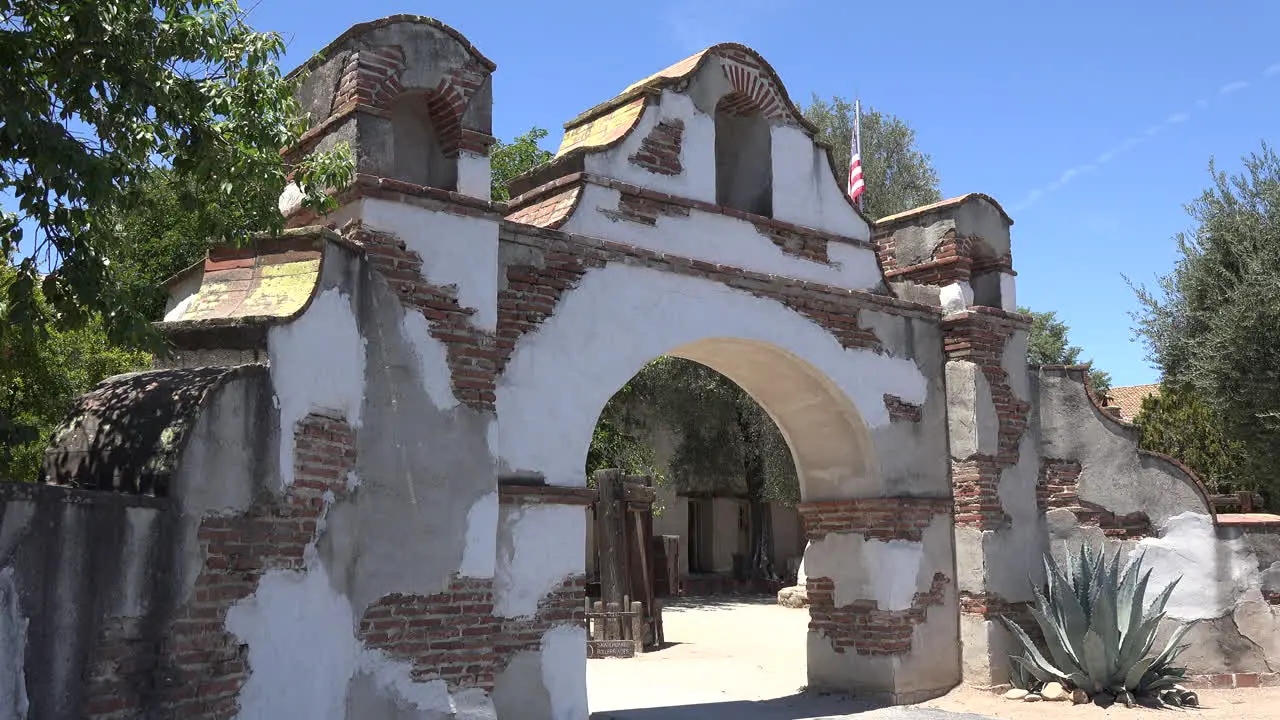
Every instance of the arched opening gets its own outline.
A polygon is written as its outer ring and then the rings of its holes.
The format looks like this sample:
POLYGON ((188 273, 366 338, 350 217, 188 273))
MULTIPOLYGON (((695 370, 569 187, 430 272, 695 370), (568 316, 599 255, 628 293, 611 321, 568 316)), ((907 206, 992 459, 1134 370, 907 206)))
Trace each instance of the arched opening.
POLYGON ((715 147, 717 204, 766 217, 772 217, 772 174, 771 127, 749 96, 733 91, 720 99, 715 109, 715 147))
POLYGON ((450 139, 456 132, 457 122, 451 120, 443 103, 424 93, 403 93, 390 104, 394 178, 407 182, 452 191, 457 189, 456 141, 450 139))
MULTIPOLYGON (((646 520, 640 504, 625 502, 626 511, 605 521, 599 502, 589 515, 586 561, 589 599, 607 611, 608 582, 624 584, 628 602, 658 595, 657 609, 641 607, 645 682, 627 683, 632 661, 597 658, 588 661, 589 707, 624 719, 632 709, 642 718, 646 708, 727 700, 750 701, 791 697, 808 682, 809 612, 803 608, 778 605, 777 592, 796 583, 807 540, 798 502, 804 499, 832 499, 850 491, 851 478, 874 473, 874 457, 864 424, 851 404, 817 369, 776 345, 735 338, 713 338, 685 345, 646 365, 603 407, 586 458, 589 483, 592 471, 611 466, 653 488, 657 506, 646 520), (637 563, 653 566, 657 592, 635 578, 637 563), (608 571, 610 547, 623 567, 608 571)), ((610 642, 609 618, 595 618, 592 639, 610 642)))

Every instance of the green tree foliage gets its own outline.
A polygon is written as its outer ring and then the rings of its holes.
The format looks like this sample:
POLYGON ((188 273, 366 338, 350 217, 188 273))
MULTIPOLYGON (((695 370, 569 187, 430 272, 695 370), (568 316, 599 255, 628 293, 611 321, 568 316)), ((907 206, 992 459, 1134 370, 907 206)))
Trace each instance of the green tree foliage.
MULTIPOLYGON (((1058 319, 1055 312, 1035 312, 1025 307, 1018 307, 1019 312, 1032 316, 1032 326, 1029 332, 1027 360, 1029 364, 1044 365, 1075 365, 1080 363, 1079 357, 1082 352, 1080 347, 1070 344, 1068 337, 1069 329, 1065 323, 1058 319)), ((1095 369, 1090 369, 1090 383, 1095 392, 1104 397, 1111 387, 1111 378, 1109 373, 1095 369)))
POLYGON ((539 147, 538 142, 544 139, 549 132, 545 129, 534 127, 524 134, 517 137, 509 143, 496 142, 490 151, 492 199, 498 201, 506 201, 510 198, 507 185, 512 179, 552 159, 554 154, 539 147))
POLYGON ((1259 483, 1250 470, 1248 458, 1244 444, 1226 434, 1221 419, 1210 406, 1199 398, 1192 387, 1165 381, 1161 383, 1159 393, 1144 398, 1141 409, 1134 421, 1141 430, 1141 447, 1146 450, 1166 454, 1179 460, 1195 471, 1211 492, 1218 493, 1258 489, 1259 483))
POLYGON ((275 62, 285 47, 279 35, 253 31, 234 0, 0 0, 0 193, 13 196, 15 208, 0 213, 0 256, 16 264, 2 288, 7 298, 3 322, 33 331, 53 320, 61 328, 80 327, 98 316, 113 342, 149 337, 144 318, 132 307, 106 257, 112 225, 105 218, 129 215, 150 203, 143 180, 161 166, 173 170, 181 203, 189 214, 194 237, 238 241, 252 232, 279 229, 284 222, 275 204, 290 175, 304 192, 306 206, 325 210, 333 203, 323 190, 349 183, 353 169, 347 148, 310 156, 294 166, 285 165, 278 151, 293 144, 305 129, 305 120, 293 96, 294 82, 283 78, 275 62))
MULTIPOLYGON (((873 220, 941 200, 938 175, 932 165, 930 156, 916 148, 916 132, 903 119, 868 107, 863 109, 861 120, 862 146, 861 161, 866 189, 863 197, 865 214, 873 220)), ((839 183, 843 190, 847 187, 847 170, 850 161, 854 112, 853 104, 838 96, 825 101, 815 94, 810 105, 803 110, 804 116, 819 129, 818 139, 831 146, 839 183)))
MULTIPOLYGON (((37 479, 43 452, 58 424, 62 422, 75 398, 106 377, 144 368, 150 360, 145 353, 121 349, 109 343, 100 321, 92 318, 79 328, 67 330, 48 328, 43 332, 24 332, 13 325, 0 325, 0 480, 33 481, 37 479)), ((0 267, 0 281, 6 281, 18 272, 8 265, 0 267)), ((37 287, 35 302, 43 307, 44 301, 37 287)))
MULTIPOLYGON (((145 320, 156 321, 162 317, 167 295, 162 284, 180 271, 203 259, 210 245, 209 239, 201 235, 198 218, 184 204, 183 197, 199 196, 201 189, 189 178, 179 178, 166 169, 159 169, 138 181, 149 202, 126 213, 114 212, 104 217, 110 232, 104 242, 105 254, 110 261, 124 302, 145 320)), ((238 224, 245 222, 238 204, 225 208, 231 222, 238 224)))
POLYGON ((1211 186, 1186 208, 1196 227, 1175 237, 1180 257, 1171 273, 1158 279, 1158 292, 1134 286, 1141 307, 1134 315, 1136 334, 1146 342, 1150 359, 1160 367, 1167 382, 1188 386, 1220 420, 1226 437, 1239 441, 1246 450, 1254 477, 1266 479, 1264 488, 1274 495, 1280 466, 1275 450, 1280 444, 1280 351, 1275 340, 1280 337, 1280 158, 1265 142, 1260 151, 1243 158, 1243 171, 1230 176, 1210 161, 1211 186))

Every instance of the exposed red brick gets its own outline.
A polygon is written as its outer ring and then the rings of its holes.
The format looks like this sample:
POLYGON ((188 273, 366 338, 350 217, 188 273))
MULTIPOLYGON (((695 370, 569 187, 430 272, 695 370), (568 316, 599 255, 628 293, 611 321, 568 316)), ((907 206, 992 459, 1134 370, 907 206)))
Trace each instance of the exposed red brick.
POLYGON ((769 237, 772 242, 785 253, 797 257, 815 262, 826 264, 830 263, 828 251, 829 240, 809 233, 804 233, 783 229, 776 226, 760 222, 753 223, 758 232, 769 237))
POLYGON ((894 395, 884 394, 883 400, 890 417, 890 422, 908 422, 917 423, 922 420, 922 407, 917 404, 909 403, 894 395))
POLYGON ((422 275, 423 258, 416 252, 408 249, 404 242, 393 235, 371 231, 361 226, 353 225, 344 230, 346 236, 364 249, 370 263, 388 283, 406 308, 421 313, 428 322, 431 334, 445 345, 455 398, 467 406, 480 409, 492 409, 495 400, 494 385, 500 357, 491 334, 475 327, 471 320, 477 309, 460 305, 455 288, 430 284, 422 275))
POLYGON ((689 209, 682 206, 663 203, 647 198, 635 193, 622 192, 616 210, 602 208, 598 211, 615 221, 624 220, 651 226, 656 225, 657 220, 660 216, 685 217, 689 216, 689 209))
POLYGON ((1023 316, 989 308, 951 315, 943 320, 944 348, 948 360, 965 360, 979 366, 989 386, 999 425, 996 455, 981 454, 952 460, 952 483, 956 501, 956 524, 986 530, 994 530, 1007 526, 1009 520, 997 495, 1000 472, 1017 464, 1021 439, 1027 427, 1030 404, 1014 394, 1002 365, 1005 345, 1014 332, 1027 327, 1029 323, 1023 316))
POLYGON ((807 579, 807 591, 810 604, 810 628, 828 640, 835 652, 843 654, 851 649, 859 655, 903 655, 911 652, 914 627, 926 621, 928 607, 943 605, 945 588, 951 582, 943 573, 935 573, 929 591, 915 593, 911 608, 897 611, 881 610, 875 600, 860 600, 846 606, 836 607, 834 603, 834 582, 828 577, 811 577, 807 579))
POLYGON ((659 121, 642 141, 639 150, 628 158, 629 162, 655 174, 670 176, 682 174, 683 169, 680 159, 684 124, 682 119, 674 118, 659 121))
POLYGON ((811 541, 819 541, 829 534, 858 533, 869 539, 888 540, 894 539, 921 542, 923 533, 937 515, 950 514, 952 505, 951 498, 888 497, 883 498, 849 499, 798 503, 797 509, 801 515, 807 538, 811 541))
POLYGON ((1123 515, 1118 515, 1097 504, 1081 500, 1078 493, 1078 480, 1082 467, 1078 461, 1065 459, 1042 458, 1036 487, 1037 505, 1041 513, 1054 509, 1065 509, 1071 511, 1081 525, 1100 527, 1106 536, 1125 539, 1152 536, 1152 525, 1146 512, 1138 511, 1123 515))
POLYGON ((384 596, 367 608, 360 621, 359 636, 366 647, 382 650, 392 657, 412 663, 411 675, 415 681, 444 680, 451 690, 474 687, 492 690, 495 675, 501 672, 517 652, 539 649, 543 634, 555 626, 570 624, 585 625, 585 580, 581 577, 570 578, 540 601, 535 615, 531 618, 511 619, 494 616, 492 580, 454 577, 446 591, 429 596, 398 594, 384 596))
POLYGON ((962 590, 959 594, 959 609, 962 614, 979 616, 986 620, 996 621, 1000 617, 1004 617, 1014 622, 1038 643, 1043 642, 1043 633, 1031 612, 1035 603, 1027 602, 1011 602, 992 592, 976 593, 962 590))
POLYGON ((139 619, 115 619, 107 623, 98 640, 88 676, 83 718, 135 718, 143 707, 167 717, 222 719, 234 717, 239 711, 238 694, 251 673, 246 646, 224 628, 228 609, 254 592, 264 572, 274 569, 304 569, 304 548, 315 540, 318 524, 326 510, 325 494, 345 495, 348 473, 355 464, 354 433, 345 421, 312 414, 298 423, 295 433, 295 480, 278 500, 259 500, 245 515, 204 517, 196 535, 205 560, 189 599, 159 636, 148 632, 139 619))

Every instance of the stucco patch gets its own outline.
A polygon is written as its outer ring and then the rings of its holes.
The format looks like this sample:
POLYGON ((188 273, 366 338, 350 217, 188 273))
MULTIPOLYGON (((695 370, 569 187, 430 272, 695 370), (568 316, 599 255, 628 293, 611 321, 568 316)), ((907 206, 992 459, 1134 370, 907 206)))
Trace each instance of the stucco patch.
POLYGON ((457 406, 459 402, 453 391, 451 373, 446 346, 431 335, 430 325, 423 314, 408 309, 402 318, 401 329, 405 340, 419 362, 418 371, 424 390, 438 410, 447 410, 457 406))
POLYGON ((552 720, 580 720, 588 715, 586 676, 586 632, 582 627, 560 626, 547 631, 542 637, 542 679, 551 701, 552 720))
POLYGON ((948 361, 945 366, 948 407, 950 450, 952 457, 959 459, 968 458, 976 454, 993 455, 998 451, 999 422, 992 398, 991 388, 984 373, 978 365, 967 361, 948 361))
POLYGON ((335 592, 322 565, 315 562, 307 572, 277 570, 267 572, 262 578, 255 594, 231 607, 227 614, 226 628, 249 646, 249 663, 253 671, 240 693, 241 718, 271 720, 286 717, 305 717, 317 720, 341 720, 345 717, 346 688, 357 666, 358 644, 353 631, 351 606, 346 597, 335 592))
POLYGON ((538 602, 567 578, 585 572, 585 558, 581 550, 586 534, 585 511, 579 506, 537 505, 526 507, 514 507, 504 512, 502 517, 494 579, 494 612, 496 616, 512 618, 536 615, 538 602))
POLYGON ((811 571, 833 579, 835 607, 844 607, 859 600, 874 599, 881 610, 905 610, 911 608, 915 593, 920 590, 918 581, 924 561, 924 543, 899 540, 868 540, 859 534, 833 534, 811 544, 806 554, 806 563, 811 571))
POLYGON ((973 291, 968 282, 955 282, 942 287, 940 291, 940 303, 945 314, 949 314, 964 311, 973 304, 973 291))
POLYGON ((1170 617, 1181 620, 1211 619, 1230 614, 1247 590, 1260 586, 1260 574, 1254 559, 1249 555, 1240 539, 1218 540, 1210 516, 1187 512, 1169 519, 1163 526, 1160 538, 1145 538, 1137 544, 1137 550, 1144 556, 1144 565, 1152 570, 1151 588, 1162 588, 1178 577, 1182 578, 1172 595, 1167 609, 1170 617))
POLYGON ((466 542, 458 574, 466 577, 489 578, 494 576, 496 556, 496 541, 498 529, 499 505, 499 492, 493 492, 485 495, 474 502, 468 512, 466 542))
POLYGON ((421 274, 432 285, 456 287, 459 304, 477 310, 471 319, 477 328, 492 332, 497 326, 498 221, 429 211, 404 204, 369 198, 365 203, 362 219, 369 228, 395 235, 422 258, 421 274))
POLYGON ((360 333, 349 297, 333 287, 315 297, 306 312, 292 323, 271 328, 269 335, 270 372, 279 406, 281 428, 280 437, 280 474, 284 486, 292 484, 294 472, 293 452, 295 425, 313 410, 339 411, 350 425, 359 428, 364 394, 364 376, 366 344, 360 333))

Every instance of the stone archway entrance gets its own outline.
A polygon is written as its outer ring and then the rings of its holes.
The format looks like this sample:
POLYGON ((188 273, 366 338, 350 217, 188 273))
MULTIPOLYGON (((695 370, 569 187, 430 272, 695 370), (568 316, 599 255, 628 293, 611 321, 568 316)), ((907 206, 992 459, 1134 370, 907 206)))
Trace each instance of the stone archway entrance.
MULTIPOLYGON (((950 507, 944 454, 929 455, 929 445, 911 445, 913 420, 896 415, 893 402, 928 405, 928 381, 916 361, 868 349, 846 347, 837 336, 782 303, 705 280, 621 264, 590 271, 560 301, 556 313, 515 348, 497 391, 499 457, 514 470, 539 474, 551 485, 585 486, 584 463, 595 422, 608 399, 648 361, 666 353, 704 364, 739 384, 768 412, 791 447, 801 487, 801 509, 810 546, 806 559, 812 618, 804 652, 809 687, 881 695, 899 702, 938 693, 959 682, 959 655, 950 507)), ((585 556, 578 534, 562 536, 579 558, 585 556)))

